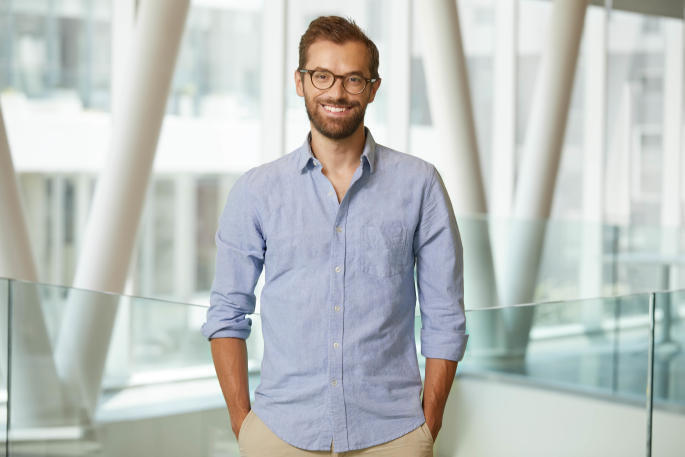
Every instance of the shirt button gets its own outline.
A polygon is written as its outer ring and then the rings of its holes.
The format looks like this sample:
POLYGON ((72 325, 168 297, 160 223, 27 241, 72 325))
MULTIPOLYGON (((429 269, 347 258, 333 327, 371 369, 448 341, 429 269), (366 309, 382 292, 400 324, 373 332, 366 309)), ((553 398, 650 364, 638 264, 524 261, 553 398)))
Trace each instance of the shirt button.
POLYGON ((339 347, 339 343, 335 342, 333 345, 333 347, 337 349, 339 347))
POLYGON ((343 227, 337 226, 336 229, 337 232, 342 232, 343 229, 341 228, 343 227))
POLYGON ((335 305, 334 308, 335 311, 338 312, 342 309, 341 308, 339 305, 335 305))
POLYGON ((342 269, 340 266, 336 266, 335 269, 335 271, 339 273, 340 271, 341 273, 342 269))
POLYGON ((337 384, 337 380, 333 379, 331 382, 331 385, 336 386, 337 384))

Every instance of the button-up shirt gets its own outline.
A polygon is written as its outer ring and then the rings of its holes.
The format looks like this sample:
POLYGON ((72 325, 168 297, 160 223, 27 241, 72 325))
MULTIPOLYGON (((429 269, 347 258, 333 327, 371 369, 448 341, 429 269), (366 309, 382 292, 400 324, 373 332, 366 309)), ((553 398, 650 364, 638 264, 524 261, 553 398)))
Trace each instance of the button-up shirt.
POLYGON ((227 337, 248 338, 256 302, 254 288, 264 266, 265 281, 260 298, 261 318, 264 346, 260 382, 254 393, 253 411, 280 439, 305 450, 330 450, 333 443, 336 452, 356 450, 387 442, 414 430, 425 421, 421 403, 422 384, 415 345, 414 322, 417 287, 421 318, 421 352, 425 357, 461 361, 466 345, 461 241, 455 217, 443 183, 435 167, 422 159, 376 144, 368 129, 360 162, 341 202, 313 153, 308 138, 300 148, 276 160, 248 170, 236 182, 230 192, 216 232, 216 270, 203 334, 209 339, 227 337))

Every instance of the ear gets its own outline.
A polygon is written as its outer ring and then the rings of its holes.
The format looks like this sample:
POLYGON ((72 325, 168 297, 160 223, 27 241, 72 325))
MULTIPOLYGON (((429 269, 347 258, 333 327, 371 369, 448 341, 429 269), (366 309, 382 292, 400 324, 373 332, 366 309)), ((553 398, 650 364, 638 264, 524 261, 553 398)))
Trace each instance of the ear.
POLYGON ((369 99, 368 103, 374 102, 373 101, 381 83, 381 78, 379 78, 371 85, 369 99))
POLYGON ((296 92, 298 96, 303 97, 304 97, 303 78, 304 73, 300 73, 298 69, 296 69, 294 73, 294 77, 296 92))

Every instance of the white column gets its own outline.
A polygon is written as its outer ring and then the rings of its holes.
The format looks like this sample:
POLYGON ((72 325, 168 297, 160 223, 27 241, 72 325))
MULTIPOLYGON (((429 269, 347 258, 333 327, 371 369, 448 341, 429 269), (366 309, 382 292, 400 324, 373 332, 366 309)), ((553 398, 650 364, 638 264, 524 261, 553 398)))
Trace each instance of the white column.
POLYGON ((386 45, 387 52, 385 61, 390 63, 389 67, 380 68, 381 78, 385 73, 389 77, 383 81, 387 104, 387 146, 406 153, 409 147, 410 107, 411 94, 410 79, 411 70, 412 40, 411 0, 395 0, 389 14, 388 20, 392 25, 389 29, 389 38, 386 45))
POLYGON ((47 282, 48 274, 48 266, 46 260, 48 257, 48 236, 47 225, 44 219, 49 210, 50 206, 46 197, 46 183, 48 179, 45 175, 41 175, 32 173, 21 177, 21 187, 22 201, 25 203, 24 208, 26 211, 26 221, 33 251, 37 273, 38 281, 47 282))
POLYGON ((422 39, 424 61, 429 101, 433 122, 438 132, 443 152, 437 165, 450 195, 456 212, 462 214, 487 213, 487 206, 481 172, 465 55, 463 49, 457 7, 454 0, 437 0, 429 2, 417 2, 415 10, 422 39))
POLYGON ((603 180, 606 145, 607 103, 607 68, 608 12, 602 9, 595 8, 588 10, 587 29, 585 35, 585 72, 582 76, 585 82, 584 105, 584 136, 582 188, 584 220, 601 221, 603 217, 603 180))
POLYGON ((288 0, 264 0, 262 12, 262 41, 261 90, 261 139, 262 161, 266 162, 271 161, 283 155, 285 146, 285 114, 286 84, 292 80, 291 74, 296 68, 286 68, 287 20, 288 0))
POLYGON ((30 281, 38 281, 38 277, 21 200, 17 181, 14 169, 1 106, 0 107, 0 217, 3 221, 0 233, 0 277, 19 279, 30 281))
MULTIPOLYGON (((585 70, 582 76, 585 82, 584 105, 584 132, 582 174, 582 198, 583 220, 581 228, 581 249, 579 261, 579 292, 581 297, 602 297, 603 271, 604 164, 606 156, 607 92, 608 23, 610 8, 608 4, 605 8, 590 8, 587 12, 584 42, 585 62, 585 70)), ((582 322, 590 340, 594 342, 600 343, 602 332, 592 332, 601 328, 604 310, 598 300, 591 300, 582 304, 582 322)), ((603 363, 597 358, 587 357, 580 362, 579 373, 581 379, 591 382, 598 377, 603 363)))
POLYGON ((605 215, 607 223, 613 224, 626 225, 630 223, 631 211, 631 199, 632 183, 631 174, 634 142, 631 137, 635 105, 634 101, 633 88, 629 82, 625 82, 620 93, 619 107, 616 121, 611 133, 606 168, 606 185, 604 190, 606 214, 605 215))
MULTIPOLYGON (((601 297, 602 275, 602 236, 604 208, 604 163, 606 155, 607 95, 607 47, 608 11, 604 9, 594 8, 588 10, 585 37, 585 72, 583 76, 585 81, 584 108, 584 135, 582 187, 584 222, 582 228, 580 271, 580 297, 601 297)), ((586 316, 594 322, 598 323, 598 315, 589 308, 586 316)))
POLYGON ((552 204, 559 160, 562 150, 567 118, 588 0, 555 0, 549 29, 550 35, 546 43, 537 81, 520 169, 514 211, 515 217, 532 219, 548 217, 552 204))
MULTIPOLYGON (((681 225, 682 212, 681 207, 681 190, 680 172, 683 165, 683 109, 685 102, 683 95, 684 34, 683 21, 664 21, 665 42, 664 95, 662 176, 661 201, 661 219, 662 233, 660 250, 664 256, 673 256, 677 254, 679 249, 679 229, 681 225)), ((667 286, 672 289, 676 286, 678 275, 678 270, 677 266, 672 266, 665 271, 671 277, 665 278, 667 286)))
MULTIPOLYGON (((508 220, 513 210, 513 203, 517 138, 516 134, 518 78, 518 42, 519 0, 499 0, 494 3, 495 13, 495 33, 493 86, 493 142, 491 166, 489 231, 496 270, 496 278, 502 278, 506 258, 509 232, 508 228, 509 224, 508 220)), ((507 332, 503 329, 499 329, 500 335, 507 332)))
POLYGON ((197 218, 194 179, 191 174, 182 174, 174 177, 175 190, 174 194, 175 204, 173 250, 173 268, 175 279, 174 284, 175 296, 185 302, 189 301, 195 289, 195 268, 197 260, 196 253, 196 222, 197 218))
POLYGON ((132 42, 136 20, 136 6, 139 0, 111 0, 111 6, 112 10, 111 14, 112 18, 111 23, 111 66, 112 70, 111 75, 111 95, 110 112, 113 118, 126 114, 120 112, 122 108, 122 101, 125 96, 126 73, 130 70, 127 65, 130 60, 130 52, 133 46, 132 42))
MULTIPOLYGON (((536 85, 525 146, 518 177, 514 208, 515 222, 510 235, 507 273, 501 290, 503 303, 508 305, 530 302, 533 297, 544 239, 546 220, 550 214, 559 162, 562 150, 567 118, 588 0, 555 0, 549 30, 550 35, 546 41, 536 85)), ((533 314, 531 309, 518 309, 507 312, 513 347, 519 350, 525 350, 533 314)))
POLYGON ((50 206, 51 220, 49 236, 51 241, 50 252, 50 269, 49 282, 55 284, 65 284, 66 276, 64 270, 65 265, 64 256, 64 227, 65 223, 64 204, 65 186, 63 174, 56 174, 51 177, 51 185, 50 206))
POLYGON ((141 250, 141 260, 140 269, 141 283, 139 286, 139 290, 142 296, 148 297, 154 295, 155 285, 155 254, 156 250, 155 241, 155 186, 153 181, 149 187, 146 196, 146 204, 142 218, 142 232, 141 243, 139 247, 141 250))
MULTIPOLYGON (((8 367, 8 327, 12 327, 12 361, 7 374, 12 385, 9 398, 19 406, 11 411, 12 425, 18 427, 45 425, 59 418, 63 411, 61 388, 43 315, 38 291, 33 284, 16 283, 10 287, 13 319, 10 323, 6 314, 0 315, 0 366, 8 367)), ((1 106, 0 107, 0 218, 3 222, 0 231, 0 277, 36 282, 38 278, 13 164, 1 106)))
MULTIPOLYGON (((481 215, 487 214, 487 206, 481 173, 466 62, 462 44, 457 6, 454 0, 436 0, 429 2, 416 2, 414 9, 421 35, 429 101, 433 121, 439 135, 442 154, 436 163, 451 199, 455 213, 466 217, 458 217, 464 248, 465 303, 468 308, 492 307, 499 305, 487 219, 481 215)), ((485 364, 490 359, 496 358, 504 351, 499 316, 490 313, 470 321, 470 348, 485 364)))
POLYGON ((682 143, 683 109, 683 25, 681 21, 664 21, 665 43, 664 93, 663 138, 663 172, 661 208, 661 222, 663 226, 675 227, 680 225, 681 213, 680 201, 681 187, 679 176, 683 151, 682 143))
POLYGON ((80 252, 80 246, 82 242, 84 234, 84 228, 87 224, 90 205, 92 199, 91 190, 91 176, 85 173, 76 177, 75 183, 76 187, 75 194, 75 213, 74 218, 76 252, 80 252))
MULTIPOLYGON (((98 183, 74 281, 74 287, 104 291, 121 292, 124 287, 165 109, 167 98, 189 5, 189 0, 142 0, 139 5, 136 25, 120 100, 118 114, 114 115, 109 158, 98 183)), ((61 377, 77 390, 83 414, 93 414, 98 396, 117 306, 116 297, 99 296, 96 304, 88 294, 75 293, 66 310, 56 349, 57 366, 61 377)))
POLYGON ((496 34, 493 79, 494 83, 493 106, 493 140, 490 205, 490 213, 498 217, 505 218, 511 216, 513 201, 515 169, 515 158, 517 141, 516 134, 516 116, 518 69, 517 65, 518 49, 518 0, 498 0, 495 5, 496 21, 496 34))

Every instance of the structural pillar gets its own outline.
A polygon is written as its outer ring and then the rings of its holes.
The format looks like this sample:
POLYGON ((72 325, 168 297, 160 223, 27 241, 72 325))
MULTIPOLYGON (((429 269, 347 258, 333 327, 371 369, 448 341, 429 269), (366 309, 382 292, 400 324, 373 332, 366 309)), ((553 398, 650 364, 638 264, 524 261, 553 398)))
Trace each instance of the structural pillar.
MULTIPOLYGON (((607 146, 607 109, 608 103, 607 88, 608 24, 611 7, 609 0, 604 8, 594 8, 587 11, 587 22, 584 43, 584 48, 586 63, 583 75, 585 83, 584 106, 584 131, 582 173, 582 200, 583 220, 580 232, 581 236, 579 267, 579 295, 585 298, 602 296, 603 282, 604 184, 604 175, 607 146)), ((582 323, 587 336, 593 344, 601 345, 606 341, 605 333, 600 331, 605 311, 604 307, 599 300, 587 300, 582 303, 582 323)), ((588 356, 582 360, 579 367, 579 376, 582 381, 590 383, 599 376, 602 368, 602 359, 588 356)))
MULTIPOLYGON (((12 385, 8 398, 18 406, 10 411, 13 427, 35 427, 53 422, 64 413, 63 396, 54 361, 52 349, 42 311, 39 292, 35 284, 20 282, 10 287, 10 301, 12 305, 12 323, 7 314, 0 315, 0 367, 8 367, 6 374, 12 385), (8 361, 8 343, 11 343, 13 357, 8 361), (10 342, 8 332, 10 325, 12 329, 10 342)), ((2 109, 0 104, 0 218, 3 222, 0 232, 0 277, 34 282, 38 282, 38 277, 10 150, 2 109)))
POLYGON ((283 155, 285 146, 285 118, 286 82, 290 86, 295 68, 286 69, 287 19, 287 0, 265 0, 263 6, 262 35, 261 108, 261 139, 262 161, 266 162, 274 160, 283 155))
MULTIPOLYGON (((602 295, 602 236, 604 216, 604 166, 606 154, 607 104, 607 50, 609 9, 590 9, 587 14, 587 27, 585 44, 586 60, 585 72, 583 76, 585 82, 584 125, 582 191, 582 205, 584 222, 582 228, 579 287, 580 297, 597 297, 602 295)), ((599 323, 599 317, 596 310, 586 309, 585 315, 594 325, 599 323)))
MULTIPOLYGON (((683 160, 683 108, 685 104, 683 87, 684 67, 684 29, 682 21, 665 21, 665 50, 664 91, 663 142, 661 205, 661 252, 664 256, 673 257, 679 252, 679 230, 682 218, 681 197, 682 192, 681 175, 683 160)), ((677 287, 678 271, 678 266, 672 265, 664 271, 670 276, 664 279, 669 288, 673 289, 677 287)))
MULTIPOLYGON (((136 23, 126 73, 121 73, 123 85, 117 111, 113 117, 110 155, 97 186, 76 272, 74 287, 121 293, 124 288, 165 110, 166 103, 189 5, 189 0, 143 0, 139 3, 136 23)), ((56 359, 60 376, 73 387, 83 414, 92 417, 96 404, 117 309, 117 296, 95 295, 74 291, 66 310, 56 349, 56 359)))
POLYGON ((511 214, 513 201, 517 139, 516 135, 518 78, 518 17, 519 11, 518 4, 519 0, 498 0, 495 5, 496 23, 496 31, 493 79, 494 83, 493 106, 493 144, 491 166, 491 184, 490 213, 497 217, 508 218, 511 214))
POLYGON ((412 38, 413 34, 412 27, 412 0, 395 0, 389 12, 389 22, 394 25, 389 28, 390 37, 388 41, 390 58, 385 61, 390 63, 390 68, 380 68, 381 79, 386 72, 390 77, 382 83, 385 87, 381 90, 386 91, 387 109, 387 146, 406 153, 409 149, 410 129, 411 75, 412 38))
MULTIPOLYGON (((545 236, 546 220, 550 215, 559 163, 562 150, 574 79, 588 0, 555 0, 549 27, 549 35, 543 54, 534 95, 524 151, 520 166, 514 205, 514 223, 510 235, 506 274, 501 292, 503 304, 508 305, 527 303, 533 300, 539 265, 545 236)), ((512 356, 524 356, 534 312, 529 308, 507 309, 507 318, 512 356)))
MULTIPOLYGON (((482 178, 468 78, 467 67, 462 43, 457 6, 455 0, 436 0, 429 2, 416 2, 415 9, 422 41, 429 102, 433 121, 438 133, 442 154, 436 163, 445 184, 458 219, 464 247, 465 293, 465 303, 468 308, 490 307, 499 305, 487 219, 487 206, 482 178)), ((468 325, 472 336, 469 343, 473 354, 486 363, 488 359, 498 358, 504 349, 502 337, 504 333, 497 313, 472 313, 468 325)))

